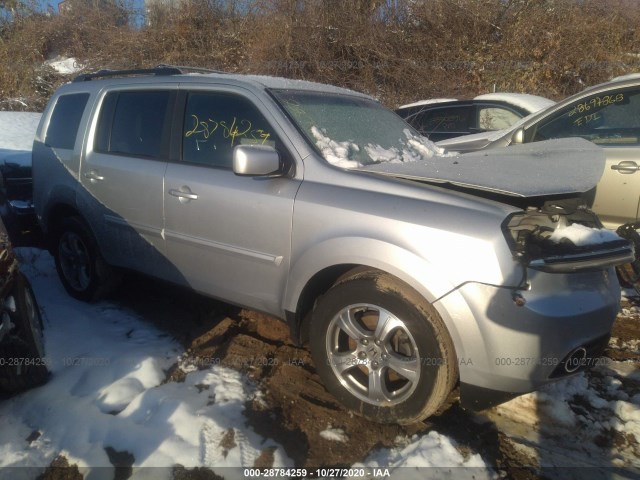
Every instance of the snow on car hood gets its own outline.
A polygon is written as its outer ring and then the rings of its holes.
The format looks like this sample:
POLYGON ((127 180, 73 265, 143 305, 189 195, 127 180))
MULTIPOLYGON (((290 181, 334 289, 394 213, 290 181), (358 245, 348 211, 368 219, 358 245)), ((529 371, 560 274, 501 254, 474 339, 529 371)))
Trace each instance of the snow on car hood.
POLYGON ((387 163, 364 166, 358 170, 369 171, 423 181, 451 184, 467 188, 489 191, 516 197, 532 197, 586 192, 596 186, 604 171, 605 157, 602 150, 590 142, 583 139, 564 139, 539 142, 465 154, 453 157, 443 157, 437 156, 421 161, 406 163, 387 163))

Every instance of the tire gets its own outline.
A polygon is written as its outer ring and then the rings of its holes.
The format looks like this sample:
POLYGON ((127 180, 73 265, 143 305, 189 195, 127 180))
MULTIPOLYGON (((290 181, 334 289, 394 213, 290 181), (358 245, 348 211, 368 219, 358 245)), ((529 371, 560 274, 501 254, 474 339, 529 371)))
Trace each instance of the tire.
POLYGON ((19 392, 45 383, 49 375, 46 365, 44 348, 43 325, 39 307, 29 283, 22 274, 18 272, 14 287, 9 296, 4 300, 3 311, 2 315, 8 315, 14 327, 0 345, 0 357, 2 361, 0 367, 0 390, 12 393, 19 392))
POLYGON ((54 239, 54 246, 53 250, 56 268, 60 279, 65 289, 72 297, 85 302, 91 302, 104 297, 114 289, 118 282, 119 278, 115 271, 103 259, 92 233, 80 217, 72 216, 63 219, 54 239))
POLYGON ((421 420, 435 413, 444 405, 457 382, 457 361, 452 341, 437 311, 413 289, 393 276, 375 270, 359 270, 342 278, 319 299, 313 312, 310 329, 310 348, 317 370, 327 389, 344 405, 361 416, 380 423, 410 424, 421 420))

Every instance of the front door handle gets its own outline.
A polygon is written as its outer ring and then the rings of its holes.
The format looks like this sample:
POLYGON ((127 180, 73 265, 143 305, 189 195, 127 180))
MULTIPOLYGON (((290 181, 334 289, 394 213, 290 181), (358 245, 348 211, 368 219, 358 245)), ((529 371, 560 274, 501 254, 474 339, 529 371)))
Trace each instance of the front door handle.
POLYGON ((104 180, 104 176, 99 175, 95 170, 91 170, 90 172, 84 174, 84 177, 88 179, 91 183, 95 183, 98 181, 102 181, 104 180))
POLYGON ((198 200, 198 195, 192 192, 187 186, 184 186, 179 189, 171 189, 167 192, 171 195, 178 198, 181 203, 186 203, 192 200, 198 200))
POLYGON ((640 170, 640 166, 634 161, 621 161, 620 163, 611 166, 611 169, 619 172, 622 174, 631 174, 636 172, 640 170))

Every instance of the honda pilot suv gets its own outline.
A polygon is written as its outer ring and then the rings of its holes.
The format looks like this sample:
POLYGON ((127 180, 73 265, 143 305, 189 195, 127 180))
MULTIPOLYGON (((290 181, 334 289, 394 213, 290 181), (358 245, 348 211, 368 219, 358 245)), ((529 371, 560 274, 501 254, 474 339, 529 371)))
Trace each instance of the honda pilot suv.
POLYGON ((439 411, 458 391, 463 406, 481 409, 587 367, 607 342, 619 305, 620 289, 612 267, 633 258, 632 246, 613 233, 602 229, 598 218, 581 204, 580 195, 594 187, 602 173, 605 158, 597 147, 583 140, 556 141, 479 154, 447 156, 392 112, 363 93, 304 81, 218 73, 185 73, 180 69, 166 66, 148 70, 106 71, 80 76, 54 93, 42 117, 33 147, 34 203, 37 217, 48 239, 62 283, 71 296, 88 302, 102 296, 113 285, 117 268, 133 270, 239 305, 277 316, 287 322, 295 341, 309 344, 315 366, 327 388, 348 408, 374 421, 411 423, 439 411))

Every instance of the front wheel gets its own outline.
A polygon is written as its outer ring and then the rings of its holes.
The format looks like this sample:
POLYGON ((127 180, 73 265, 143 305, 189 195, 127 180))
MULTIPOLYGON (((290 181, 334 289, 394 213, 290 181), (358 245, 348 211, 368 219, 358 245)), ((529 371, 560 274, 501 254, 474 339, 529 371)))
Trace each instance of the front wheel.
POLYGON ((457 380, 457 368, 454 348, 445 326, 435 309, 410 287, 393 276, 375 270, 363 270, 342 278, 319 299, 313 313, 310 331, 310 348, 318 372, 329 391, 348 408, 371 420, 383 423, 409 424, 423 419, 437 412, 445 403, 457 380))

